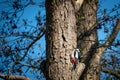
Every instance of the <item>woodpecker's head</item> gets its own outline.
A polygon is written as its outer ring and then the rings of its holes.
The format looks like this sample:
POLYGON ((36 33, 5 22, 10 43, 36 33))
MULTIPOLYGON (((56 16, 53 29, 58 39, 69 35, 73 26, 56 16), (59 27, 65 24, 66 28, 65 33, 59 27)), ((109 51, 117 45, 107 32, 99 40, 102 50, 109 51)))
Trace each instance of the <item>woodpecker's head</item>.
POLYGON ((79 49, 74 49, 70 56, 71 63, 75 63, 80 60, 80 56, 81 56, 79 49))
POLYGON ((78 49, 74 49, 78 52, 80 52, 80 50, 78 49))
POLYGON ((76 59, 74 55, 75 49, 74 49, 70 55, 70 59, 71 63, 76 63, 77 60, 76 59))

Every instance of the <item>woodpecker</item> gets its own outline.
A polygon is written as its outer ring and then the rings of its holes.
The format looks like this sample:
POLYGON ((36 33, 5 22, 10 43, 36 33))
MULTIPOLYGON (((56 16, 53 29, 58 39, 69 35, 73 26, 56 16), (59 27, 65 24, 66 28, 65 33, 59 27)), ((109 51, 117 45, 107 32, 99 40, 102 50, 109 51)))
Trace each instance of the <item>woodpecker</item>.
POLYGON ((78 62, 80 62, 81 54, 79 50, 80 49, 74 49, 71 55, 70 54, 71 58, 71 63, 73 64, 73 68, 71 69, 75 69, 78 62))

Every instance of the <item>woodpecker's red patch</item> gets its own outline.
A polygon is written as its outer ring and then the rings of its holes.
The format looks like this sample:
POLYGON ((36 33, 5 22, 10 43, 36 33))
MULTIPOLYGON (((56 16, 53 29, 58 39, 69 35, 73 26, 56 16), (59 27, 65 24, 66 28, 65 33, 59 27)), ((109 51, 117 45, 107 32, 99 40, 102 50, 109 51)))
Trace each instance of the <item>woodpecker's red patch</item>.
POLYGON ((74 58, 72 58, 71 61, 72 63, 76 63, 78 61, 74 58))

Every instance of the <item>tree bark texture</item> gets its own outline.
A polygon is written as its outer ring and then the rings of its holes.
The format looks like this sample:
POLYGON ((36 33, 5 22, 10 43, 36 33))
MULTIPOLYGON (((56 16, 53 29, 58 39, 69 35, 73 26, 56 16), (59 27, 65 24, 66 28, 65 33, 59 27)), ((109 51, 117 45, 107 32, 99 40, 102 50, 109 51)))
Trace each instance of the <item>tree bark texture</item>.
POLYGON ((84 1, 84 2, 79 12, 78 11, 76 18, 77 16, 77 22, 78 28, 77 28, 78 30, 77 35, 78 33, 77 38, 77 48, 78 46, 81 50, 82 54, 83 57, 81 61, 85 63, 86 67, 82 76, 80 79, 85 80, 99 80, 100 76, 100 59, 101 55, 97 55, 99 54, 99 50, 97 49, 98 41, 96 26, 97 26, 97 15, 96 17, 97 10, 97 5, 98 1, 96 0, 88 0, 84 1))
MULTIPOLYGON (((78 80, 79 76, 77 79, 73 79, 75 78, 71 76, 74 75, 77 73, 71 71, 72 67, 73 67, 70 61, 70 54, 72 53, 73 49, 75 49, 77 45, 77 36, 76 21, 74 7, 71 1, 72 0, 46 0, 46 21, 47 19, 46 26, 46 51, 47 61, 46 65, 47 73, 47 80, 78 80)), ((82 66, 81 64, 81 68, 82 70, 82 66)))

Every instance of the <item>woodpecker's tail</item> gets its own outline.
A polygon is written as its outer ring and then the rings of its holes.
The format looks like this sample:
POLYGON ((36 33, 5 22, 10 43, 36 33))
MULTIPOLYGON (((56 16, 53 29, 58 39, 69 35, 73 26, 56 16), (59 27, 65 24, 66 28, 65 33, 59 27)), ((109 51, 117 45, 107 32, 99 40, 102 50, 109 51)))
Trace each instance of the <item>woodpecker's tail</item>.
POLYGON ((75 70, 76 66, 76 64, 73 64, 72 70, 75 70))

